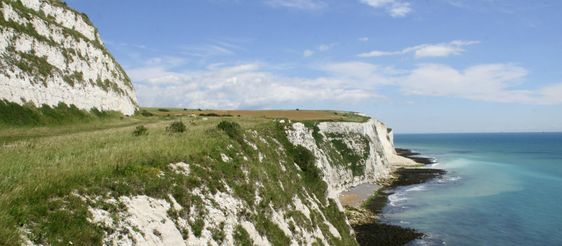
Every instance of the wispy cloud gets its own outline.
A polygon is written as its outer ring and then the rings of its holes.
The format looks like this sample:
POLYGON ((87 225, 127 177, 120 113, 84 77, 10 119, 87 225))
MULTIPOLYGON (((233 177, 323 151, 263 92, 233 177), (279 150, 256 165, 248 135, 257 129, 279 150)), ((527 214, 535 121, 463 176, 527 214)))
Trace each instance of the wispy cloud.
POLYGON ((357 41, 364 42, 368 42, 369 40, 369 38, 367 37, 362 37, 357 39, 359 40, 357 41))
POLYGON ((307 49, 303 51, 303 57, 310 57, 318 53, 329 51, 337 45, 336 43, 330 43, 328 44, 322 44, 313 49, 307 49))
POLYGON ((395 17, 404 17, 411 13, 413 10, 410 3, 406 1, 400 0, 358 0, 362 3, 368 5, 373 8, 378 9, 384 9, 390 16, 395 17))
MULTIPOLYGON (((371 86, 361 85, 350 85, 350 80, 344 76, 336 76, 335 70, 331 76, 324 76, 311 78, 286 76, 270 72, 269 65, 257 63, 248 63, 236 65, 210 67, 205 69, 176 72, 163 66, 159 67, 142 67, 128 71, 136 85, 137 95, 142 104, 148 106, 169 106, 201 108, 264 108, 276 105, 280 105, 317 102, 355 102, 377 97, 371 86)), ((325 70, 336 69, 326 67, 325 70)))
POLYGON ((325 8, 327 5, 324 1, 320 0, 266 0, 267 4, 273 7, 280 7, 296 9, 303 10, 317 10, 325 8))
POLYGON ((219 58, 222 59, 226 57, 233 57, 237 55, 246 50, 245 46, 247 41, 231 40, 226 39, 224 40, 216 40, 210 40, 204 43, 188 44, 182 46, 178 48, 177 54, 188 58, 192 61, 197 61, 203 64, 208 62, 219 58))
POLYGON ((405 95, 415 95, 449 97, 464 98, 479 101, 484 101, 510 103, 539 104, 558 104, 562 103, 562 83, 542 87, 533 89, 520 89, 524 79, 529 72, 522 67, 511 64, 484 64, 472 66, 462 70, 455 69, 447 65, 439 64, 423 64, 412 70, 409 74, 397 81, 398 84, 405 95))
POLYGON ((384 51, 376 50, 364 53, 357 55, 360 57, 367 58, 372 57, 393 56, 400 55, 413 54, 416 58, 431 57, 445 57, 453 55, 458 55, 466 51, 465 50, 464 47, 480 43, 477 41, 455 40, 448 43, 432 44, 424 44, 411 47, 408 47, 398 51, 384 51))
POLYGON ((305 49, 307 50, 304 50, 303 55, 305 57, 309 57, 314 55, 315 53, 315 51, 309 49, 305 49))
POLYGON ((333 62, 317 64, 308 68, 315 76, 291 76, 274 64, 258 63, 226 64, 214 64, 198 69, 180 69, 177 65, 182 60, 175 57, 149 58, 144 66, 126 70, 134 81, 139 100, 143 106, 169 106, 201 108, 257 108, 280 107, 298 104, 302 105, 334 103, 356 103, 376 100, 388 96, 381 93, 384 88, 396 88, 402 96, 448 97, 490 102, 549 105, 562 104, 562 83, 536 87, 526 81, 529 72, 523 67, 509 63, 481 64, 458 69, 445 64, 420 64, 409 70, 399 70, 394 68, 361 61, 333 62))

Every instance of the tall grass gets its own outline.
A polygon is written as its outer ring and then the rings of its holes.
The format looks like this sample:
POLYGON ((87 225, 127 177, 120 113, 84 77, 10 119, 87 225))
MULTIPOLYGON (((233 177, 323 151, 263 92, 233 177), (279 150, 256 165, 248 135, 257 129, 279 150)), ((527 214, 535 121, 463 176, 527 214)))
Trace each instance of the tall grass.
MULTIPOLYGON (((196 187, 203 187, 211 193, 232 190, 233 195, 244 201, 250 211, 258 211, 255 215, 246 218, 256 225, 270 241, 287 242, 284 234, 269 218, 270 205, 277 209, 286 209, 295 195, 306 201, 305 193, 316 197, 321 201, 326 201, 326 184, 322 181, 313 164, 314 158, 307 150, 291 145, 283 131, 282 126, 265 119, 247 118, 237 120, 224 129, 217 127, 221 122, 221 118, 205 120, 182 119, 189 127, 189 134, 167 134, 165 130, 169 122, 148 117, 154 121, 147 123, 145 117, 141 121, 151 134, 139 138, 131 134, 135 126, 129 125, 113 128, 56 135, 48 135, 9 142, 0 146, 0 241, 0 245, 19 244, 22 228, 31 232, 31 240, 36 243, 55 245, 80 244, 100 244, 106 229, 89 222, 88 206, 100 205, 84 201, 72 194, 78 193, 86 196, 117 197, 143 194, 167 200, 170 193, 185 208, 202 206, 200 199, 189 194, 196 187), (169 169, 168 164, 183 161, 190 164, 191 172, 189 176, 178 175, 169 169), (247 148, 244 140, 255 143, 259 149, 247 148), (222 162, 221 153, 231 157, 230 162, 222 162), (255 204, 255 193, 260 193, 261 203, 255 204), (259 137, 248 133, 248 129, 258 131, 259 137), (266 159, 258 158, 260 152, 266 159), (297 168, 291 163, 297 163, 301 168, 297 168)), ((329 242, 334 245, 355 244, 342 214, 330 201, 319 208, 342 235, 342 239, 331 238, 329 242)), ((288 211, 287 216, 309 227, 317 222, 310 220, 297 211, 288 211)), ((238 227, 236 239, 246 243, 248 239, 245 232, 238 227)), ((214 229, 213 236, 218 239, 225 237, 219 227, 214 229)), ((329 229, 321 224, 320 228, 326 236, 330 234, 329 229)), ((174 216, 180 217, 186 214, 177 212, 174 216)), ((115 205, 103 204, 110 207, 115 205)))
POLYGON ((101 111, 95 108, 89 111, 79 109, 73 105, 68 105, 62 102, 54 107, 47 105, 43 105, 40 107, 36 107, 32 104, 28 104, 20 105, 16 103, 5 100, 0 100, 0 125, 9 126, 40 126, 57 125, 83 123, 105 119, 113 119, 123 117, 122 113, 107 111, 101 111))

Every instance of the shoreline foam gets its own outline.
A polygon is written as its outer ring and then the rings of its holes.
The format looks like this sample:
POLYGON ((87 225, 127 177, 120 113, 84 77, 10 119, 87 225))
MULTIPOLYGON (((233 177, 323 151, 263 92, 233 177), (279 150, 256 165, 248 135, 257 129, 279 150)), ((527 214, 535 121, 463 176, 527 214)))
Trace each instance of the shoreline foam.
MULTIPOLYGON (((426 163, 426 166, 418 167, 404 167, 396 169, 393 173, 393 178, 385 185, 379 189, 369 198, 363 201, 362 206, 346 206, 348 217, 352 226, 355 231, 357 240, 360 245, 403 245, 426 236, 426 235, 411 228, 388 224, 380 219, 385 205, 398 201, 392 201, 392 196, 398 188, 408 186, 422 184, 443 176, 447 171, 440 169, 431 168, 426 163)), ((350 190, 351 197, 353 190, 350 190)), ((356 197, 361 197, 357 193, 356 197)))

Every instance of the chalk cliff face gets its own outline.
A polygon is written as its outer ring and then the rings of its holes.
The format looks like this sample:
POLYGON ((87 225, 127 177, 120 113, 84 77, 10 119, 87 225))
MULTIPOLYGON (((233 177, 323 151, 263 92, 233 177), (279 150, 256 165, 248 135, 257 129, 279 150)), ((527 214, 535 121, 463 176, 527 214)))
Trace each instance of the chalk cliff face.
POLYGON ((0 99, 23 104, 31 102, 37 106, 45 104, 54 106, 62 102, 86 110, 93 109, 119 111, 127 115, 133 114, 137 108, 135 93, 130 80, 124 71, 107 50, 102 42, 96 29, 85 15, 79 13, 69 8, 62 2, 55 0, 0 0, 0 99))
MULTIPOLYGON (((144 195, 103 198, 85 198, 90 204, 91 222, 110 228, 103 242, 108 245, 237 245, 241 230, 247 233, 248 239, 253 245, 311 245, 317 243, 325 245, 356 245, 354 234, 343 212, 343 208, 337 198, 340 192, 352 186, 368 182, 377 182, 388 178, 393 166, 414 164, 407 159, 402 159, 395 154, 392 141, 392 133, 382 122, 372 119, 364 123, 342 122, 323 122, 311 125, 300 123, 286 124, 283 128, 288 140, 294 145, 304 146, 314 154, 316 164, 327 185, 326 195, 316 193, 310 183, 303 182, 301 169, 287 158, 288 152, 282 138, 262 130, 246 130, 242 141, 249 147, 244 150, 230 144, 220 152, 218 162, 228 165, 236 165, 237 159, 244 163, 254 161, 250 170, 240 166, 244 178, 236 180, 215 180, 223 188, 213 193, 207 186, 191 188, 188 193, 193 198, 191 203, 181 204, 180 197, 172 194, 159 198, 144 195), (110 204, 124 204, 117 214, 99 206, 100 202, 110 204), (246 183, 251 195, 245 199, 235 187, 240 183, 246 183)), ((172 164, 159 175, 163 178, 201 178, 195 172, 200 164, 179 162, 172 164)), ((204 166, 221 164, 204 163, 204 166)))
POLYGON ((373 118, 364 123, 348 122, 320 122, 315 129, 308 128, 302 123, 294 123, 291 129, 287 131, 289 140, 296 145, 301 145, 307 148, 316 156, 316 166, 323 171, 324 179, 328 185, 329 197, 335 197, 344 190, 362 183, 374 183, 389 178, 392 168, 398 166, 415 165, 414 161, 397 155, 394 147, 392 130, 388 128, 381 122, 373 118), (342 155, 353 156, 358 158, 341 158, 342 155))

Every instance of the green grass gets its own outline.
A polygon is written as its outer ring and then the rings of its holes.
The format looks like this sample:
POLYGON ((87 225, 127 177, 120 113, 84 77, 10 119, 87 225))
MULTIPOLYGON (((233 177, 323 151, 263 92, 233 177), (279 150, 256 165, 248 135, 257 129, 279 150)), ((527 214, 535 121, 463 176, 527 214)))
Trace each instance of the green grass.
POLYGON ((29 104, 22 105, 4 100, 0 100, 0 126, 22 127, 37 126, 63 125, 67 124, 86 123, 98 120, 103 120, 121 118, 123 117, 122 113, 106 111, 102 112, 95 108, 89 111, 81 110, 73 105, 68 105, 64 103, 59 103, 57 106, 53 107, 46 105, 39 107, 29 104))
POLYGON ((328 156, 331 162, 335 165, 345 166, 347 168, 352 171, 352 176, 360 176, 364 174, 365 162, 369 155, 370 151, 369 140, 364 136, 357 134, 344 135, 333 133, 322 134, 318 126, 319 121, 304 121, 303 124, 308 128, 312 130, 312 135, 316 143, 328 156), (362 146, 362 150, 358 151, 350 148, 344 140, 352 140, 357 144, 362 146))
POLYGON ((369 155, 361 155, 352 149, 341 139, 331 139, 330 141, 332 145, 337 151, 340 155, 344 163, 342 164, 347 165, 351 169, 354 176, 358 176, 363 174, 365 165, 364 160, 369 155))
MULTIPOLYGON (((87 206, 107 207, 109 211, 118 211, 121 207, 109 204, 86 202, 71 194, 78 193, 88 196, 116 197, 145 194, 155 198, 168 199, 167 194, 171 194, 183 208, 202 207, 202 202, 199 197, 190 195, 193 188, 204 187, 210 192, 227 192, 224 182, 228 184, 234 196, 240 198, 250 211, 259 211, 253 216, 247 217, 270 241, 285 244, 288 240, 281 230, 269 220, 269 203, 276 209, 286 208, 296 194, 305 202, 305 193, 313 194, 321 200, 326 200, 326 186, 313 164, 314 158, 307 150, 290 144, 283 130, 284 125, 267 119, 250 117, 232 118, 213 117, 207 120, 185 117, 181 119, 189 128, 186 134, 166 134, 166 126, 178 118, 137 116, 132 118, 62 126, 38 127, 0 128, 0 137, 8 135, 16 137, 0 145, 0 192, 0 245, 17 243, 20 239, 21 225, 32 233, 31 240, 37 243, 56 245, 66 245, 69 241, 87 244, 99 244, 108 229, 88 222, 87 206), (191 174, 187 176, 176 174, 168 168, 168 163, 184 161, 190 164, 191 174), (151 134, 136 138, 132 133, 138 125, 144 125, 151 134), (247 147, 240 137, 257 145, 259 151, 247 147), (256 205, 254 195, 257 190, 261 194, 262 202, 256 205), (226 163, 221 160, 221 153, 230 156, 232 160, 226 163), (248 130, 257 131, 266 142, 251 134, 248 130), (261 163, 258 157, 258 151, 266 157, 261 163), (279 152, 276 142, 280 143, 284 151, 279 152), (291 163, 298 163, 300 170, 291 163), (166 178, 158 176, 162 171, 166 178), (251 182, 245 182, 246 174, 251 182)), ((349 242, 354 245, 342 213, 334 209, 332 203, 320 204, 321 211, 349 242)), ((296 226, 309 228, 314 224, 300 213, 293 212, 285 215, 295 219, 296 226)), ((235 235, 240 245, 247 245, 248 236, 238 228, 235 235)), ((187 219, 187 211, 168 211, 174 217, 187 219)), ((224 237, 220 231, 213 230, 213 234, 218 240, 224 237)), ((194 221, 195 228, 206 228, 198 221, 194 221)), ((331 244, 342 244, 337 239, 330 239, 331 244)), ((320 227, 325 235, 329 235, 328 228, 320 227)), ((206 215, 202 212, 197 216, 201 218, 206 215)))
POLYGON ((239 226, 236 226, 234 235, 235 245, 240 246, 249 246, 253 245, 249 234, 241 225, 237 225, 239 226))
POLYGON ((262 234, 267 236, 267 237, 274 246, 283 246, 290 245, 290 239, 284 234, 282 230, 264 215, 260 214, 254 218, 255 225, 257 230, 262 234))
POLYGON ((308 128, 313 130, 312 134, 314 139, 315 139, 316 143, 320 143, 324 141, 323 136, 320 132, 320 130, 318 126, 319 121, 304 121, 303 124, 308 128))

